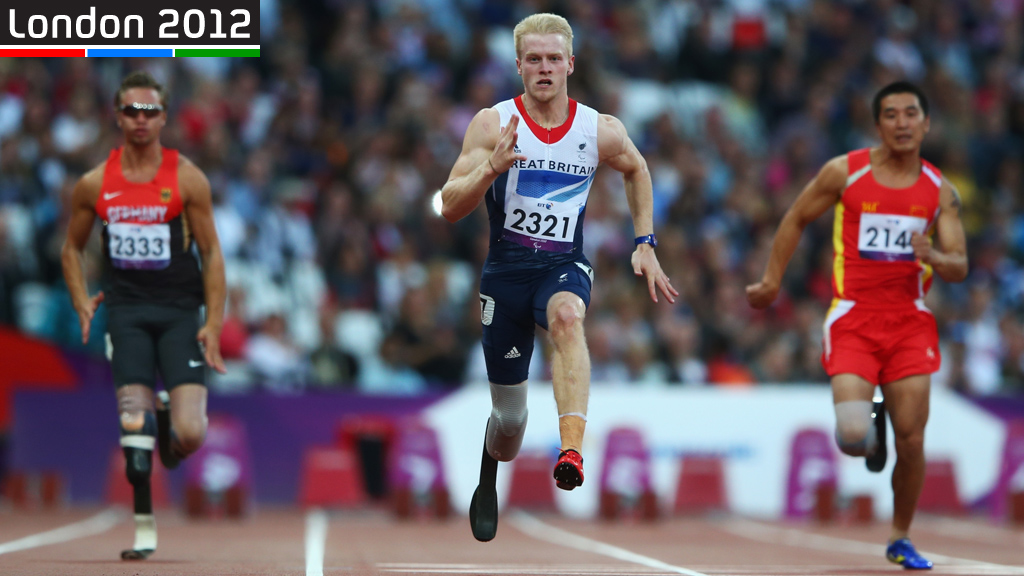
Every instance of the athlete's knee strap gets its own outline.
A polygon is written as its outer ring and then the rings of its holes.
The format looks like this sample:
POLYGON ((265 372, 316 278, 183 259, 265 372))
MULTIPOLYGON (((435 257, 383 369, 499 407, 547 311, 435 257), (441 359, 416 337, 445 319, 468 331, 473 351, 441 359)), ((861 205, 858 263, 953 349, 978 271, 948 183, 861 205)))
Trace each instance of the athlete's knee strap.
POLYGON ((527 384, 523 382, 519 384, 505 385, 491 384, 492 410, 488 423, 486 437, 486 444, 489 454, 497 460, 502 461, 510 461, 515 458, 518 453, 522 443, 528 417, 527 402, 527 384))
POLYGON ((135 448, 152 451, 156 445, 157 423, 155 414, 150 411, 127 409, 122 409, 120 413, 120 420, 121 446, 125 448, 135 448))
POLYGON ((869 401, 848 401, 835 404, 836 420, 836 438, 837 444, 843 453, 853 456, 863 456, 871 454, 877 449, 877 434, 872 423, 871 415, 873 410, 873 403, 869 401))

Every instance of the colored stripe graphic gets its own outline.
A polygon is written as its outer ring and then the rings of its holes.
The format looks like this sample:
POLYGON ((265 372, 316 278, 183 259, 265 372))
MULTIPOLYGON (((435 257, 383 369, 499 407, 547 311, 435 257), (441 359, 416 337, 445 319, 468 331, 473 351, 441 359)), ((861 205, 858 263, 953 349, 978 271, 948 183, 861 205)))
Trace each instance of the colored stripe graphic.
POLYGON ((845 298, 845 241, 843 237, 844 215, 845 207, 841 200, 836 203, 834 215, 833 238, 834 257, 833 266, 834 281, 835 289, 839 298, 845 298))
POLYGON ((0 49, 0 57, 86 57, 86 49, 41 49, 23 48, 21 49, 0 49))
POLYGON ((260 49, 175 49, 175 57, 260 57, 260 49))
POLYGON ((577 195, 586 189, 588 182, 594 175, 578 175, 546 170, 520 170, 518 174, 517 193, 522 196, 533 198, 554 200, 553 196, 565 194, 577 195))
POLYGON ((87 54, 88 57, 174 57, 174 49, 146 49, 116 48, 114 49, 88 49, 87 54))

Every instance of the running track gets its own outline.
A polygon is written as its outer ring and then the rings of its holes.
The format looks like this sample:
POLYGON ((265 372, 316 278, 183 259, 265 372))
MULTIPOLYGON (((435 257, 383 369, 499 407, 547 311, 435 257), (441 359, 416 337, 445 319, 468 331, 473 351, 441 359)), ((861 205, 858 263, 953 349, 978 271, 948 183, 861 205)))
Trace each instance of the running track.
MULTIPOLYGON (((216 520, 190 522, 170 511, 158 512, 159 550, 148 562, 125 563, 118 560, 120 550, 132 543, 133 529, 128 511, 113 509, 37 513, 0 511, 0 573, 6 576, 289 575, 435 575, 442 574, 567 576, 644 575, 735 576, 819 576, 901 574, 905 571, 883 560, 881 543, 887 536, 886 525, 858 526, 771 523, 734 518, 706 520, 674 519, 652 524, 610 524, 512 512, 502 516, 496 540, 485 545, 474 541, 464 515, 445 522, 422 520, 398 523, 380 511, 344 512, 261 510, 244 521, 216 520)), ((924 517, 915 524, 915 543, 937 563, 933 575, 1024 575, 1024 531, 991 525, 983 521, 924 517)))

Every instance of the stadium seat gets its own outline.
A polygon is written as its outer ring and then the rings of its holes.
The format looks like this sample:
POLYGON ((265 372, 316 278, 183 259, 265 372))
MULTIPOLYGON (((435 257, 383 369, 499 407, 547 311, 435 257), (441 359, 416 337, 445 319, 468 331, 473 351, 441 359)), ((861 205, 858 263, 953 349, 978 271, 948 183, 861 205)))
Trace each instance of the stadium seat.
POLYGON ((552 469, 554 460, 550 453, 540 452, 520 453, 511 463, 512 468, 509 494, 507 504, 507 508, 519 508, 533 511, 552 512, 557 511, 555 499, 555 486, 552 479, 552 469))
POLYGON ((922 512, 956 515, 963 515, 966 511, 960 498, 953 460, 947 459, 932 459, 926 463, 924 484, 918 503, 918 510, 922 512))
POLYGON ((226 515, 235 517, 244 515, 248 508, 247 496, 253 494, 251 456, 245 424, 237 417, 221 414, 210 414, 206 439, 202 447, 184 462, 186 501, 189 515, 205 515, 211 512, 209 502, 222 500, 226 515))
POLYGON ((608 436, 600 478, 600 516, 607 520, 614 520, 624 513, 646 520, 655 520, 659 515, 658 502, 653 490, 651 479, 651 456, 641 432, 636 428, 620 427, 611 429, 608 436))
MULTIPOLYGON (((109 460, 107 480, 106 498, 107 504, 122 505, 130 509, 133 507, 134 490, 126 478, 126 463, 122 449, 119 447, 114 449, 109 460)), ((161 509, 168 508, 171 504, 169 494, 166 470, 159 462, 159 457, 154 453, 153 462, 153 470, 150 481, 151 485, 152 502, 154 509, 161 509)))
POLYGON ((1024 458, 1024 420, 1015 420, 1009 424, 1005 441, 999 475, 996 485, 992 493, 989 510, 991 518, 996 521, 1001 521, 1007 518, 1014 520, 1022 518, 1014 523, 1020 523, 1024 522, 1024 458), (1021 501, 1020 505, 1015 503, 1021 501))
POLYGON ((786 501, 785 516, 790 519, 806 519, 814 515, 820 517, 829 515, 822 507, 827 503, 822 499, 831 494, 833 498, 838 491, 838 471, 837 458, 832 435, 824 430, 806 427, 795 434, 791 443, 789 468, 786 491, 786 501))
POLYGON ((341 349, 349 352, 360 358, 377 358, 379 347, 384 335, 384 330, 380 318, 371 311, 361 310, 344 310, 338 316, 335 332, 336 341, 341 349))
POLYGON ((307 449, 304 455, 301 476, 299 502, 302 507, 353 507, 361 505, 368 501, 359 464, 353 453, 349 450, 336 447, 315 447, 307 449))
POLYGON ((728 509, 723 458, 714 456, 684 456, 681 461, 673 510, 675 515, 703 514, 710 512, 724 512, 728 509))
POLYGON ((392 446, 390 447, 386 473, 394 511, 399 518, 409 518, 422 512, 444 519, 450 515, 450 498, 437 434, 433 429, 416 420, 410 420, 399 423, 392 446))

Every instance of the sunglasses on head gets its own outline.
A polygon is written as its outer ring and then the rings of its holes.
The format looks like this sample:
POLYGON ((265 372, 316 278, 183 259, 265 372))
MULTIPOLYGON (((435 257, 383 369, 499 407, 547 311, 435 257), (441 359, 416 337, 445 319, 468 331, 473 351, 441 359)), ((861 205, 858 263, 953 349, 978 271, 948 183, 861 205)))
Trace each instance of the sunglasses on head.
POLYGON ((131 118, 137 118, 141 112, 146 118, 154 118, 164 111, 164 107, 158 104, 147 104, 134 102, 134 103, 122 105, 119 109, 120 113, 131 118))

